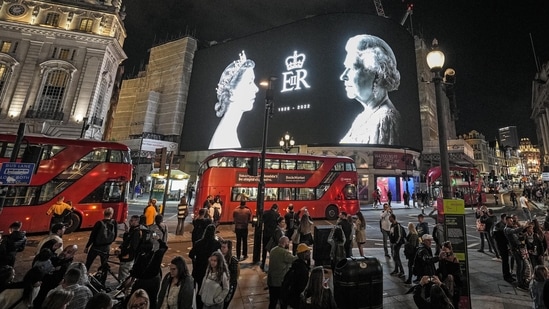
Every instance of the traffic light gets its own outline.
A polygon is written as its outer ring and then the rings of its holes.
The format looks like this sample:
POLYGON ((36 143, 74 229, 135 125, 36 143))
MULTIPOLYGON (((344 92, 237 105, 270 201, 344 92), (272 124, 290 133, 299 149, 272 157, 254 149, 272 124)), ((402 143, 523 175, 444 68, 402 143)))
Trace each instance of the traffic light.
POLYGON ((247 165, 247 174, 253 176, 257 176, 258 174, 258 162, 257 158, 252 158, 248 160, 247 165))
POLYGON ((166 173, 167 150, 167 149, 168 148, 164 147, 162 148, 156 148, 155 152, 156 152, 155 158, 154 162, 153 167, 159 169, 159 174, 162 174, 166 173))

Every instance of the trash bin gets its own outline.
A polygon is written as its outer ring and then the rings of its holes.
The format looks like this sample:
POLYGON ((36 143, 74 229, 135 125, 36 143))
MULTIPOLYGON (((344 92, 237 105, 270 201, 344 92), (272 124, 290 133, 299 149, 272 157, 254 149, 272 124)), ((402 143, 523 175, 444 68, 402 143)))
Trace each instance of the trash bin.
POLYGON ((340 261, 336 264, 334 272, 334 294, 335 300, 339 308, 352 309, 365 308, 372 309, 383 308, 383 273, 381 263, 374 257, 368 256, 366 257, 351 257, 340 261))

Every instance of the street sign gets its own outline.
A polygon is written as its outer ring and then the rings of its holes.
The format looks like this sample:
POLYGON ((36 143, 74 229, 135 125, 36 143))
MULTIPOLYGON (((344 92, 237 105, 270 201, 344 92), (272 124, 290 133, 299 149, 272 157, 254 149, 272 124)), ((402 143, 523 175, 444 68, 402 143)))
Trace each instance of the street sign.
POLYGON ((34 173, 35 163, 22 163, 10 162, 6 162, 1 164, 0 171, 0 184, 5 185, 30 184, 33 173, 34 173))

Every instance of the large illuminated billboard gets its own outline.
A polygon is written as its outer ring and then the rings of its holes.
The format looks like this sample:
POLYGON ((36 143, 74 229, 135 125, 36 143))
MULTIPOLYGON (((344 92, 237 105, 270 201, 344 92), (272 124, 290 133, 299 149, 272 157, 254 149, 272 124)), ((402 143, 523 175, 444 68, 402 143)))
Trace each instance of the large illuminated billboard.
POLYGON ((189 151, 216 149, 241 149, 260 148, 262 143, 266 93, 260 82, 275 76, 273 97, 274 105, 273 114, 269 121, 267 147, 276 147, 285 132, 290 132, 297 144, 306 144, 310 146, 382 146, 422 150, 419 103, 414 40, 411 34, 399 24, 388 19, 370 15, 341 13, 314 17, 200 50, 195 53, 180 150, 189 151))

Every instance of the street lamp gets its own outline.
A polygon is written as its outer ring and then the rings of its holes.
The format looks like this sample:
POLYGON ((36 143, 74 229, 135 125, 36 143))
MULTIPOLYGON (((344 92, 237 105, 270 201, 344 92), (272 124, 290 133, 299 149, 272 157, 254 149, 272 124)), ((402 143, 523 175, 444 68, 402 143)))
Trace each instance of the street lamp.
POLYGON ((260 261, 261 252, 262 230, 262 217, 264 209, 265 181, 265 171, 266 149, 268 130, 269 119, 273 117, 274 103, 274 81, 278 78, 271 76, 267 82, 261 82, 261 85, 267 87, 265 101, 265 109, 263 133, 262 148, 260 160, 260 177, 258 185, 257 203, 256 210, 257 222, 255 226, 254 234, 253 263, 256 263, 260 261))
POLYGON ((428 53, 426 58, 429 68, 434 74, 432 81, 435 85, 435 92, 437 111, 438 131, 439 146, 442 177, 442 187, 443 199, 448 199, 452 198, 450 184, 450 174, 448 152, 447 146, 448 134, 448 121, 447 117, 448 113, 448 105, 442 102, 442 86, 443 78, 441 75, 445 59, 444 53, 437 49, 438 45, 438 41, 434 39, 432 44, 433 50, 428 53))
POLYGON ((288 132, 286 132, 279 142, 280 148, 286 153, 288 153, 293 147, 294 149, 295 142, 288 132))

